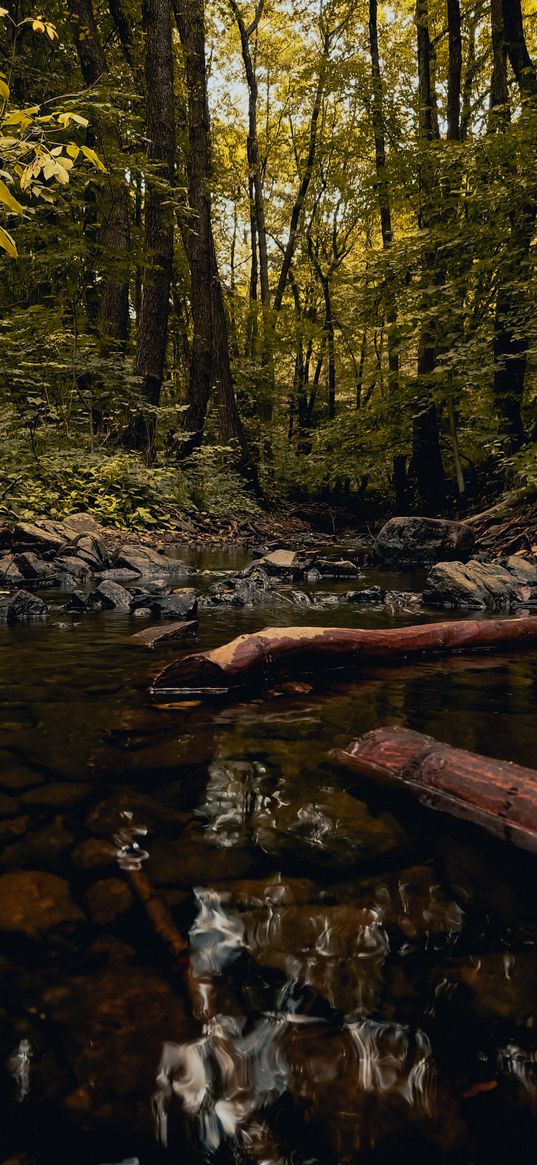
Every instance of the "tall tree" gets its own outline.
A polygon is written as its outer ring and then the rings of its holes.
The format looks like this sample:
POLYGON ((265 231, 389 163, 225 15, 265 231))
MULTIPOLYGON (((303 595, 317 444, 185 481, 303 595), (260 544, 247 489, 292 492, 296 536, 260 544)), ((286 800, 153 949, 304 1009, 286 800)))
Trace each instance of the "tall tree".
POLYGON ((413 421, 413 453, 412 462, 419 492, 425 508, 434 511, 441 508, 445 497, 445 479, 440 446, 438 414, 433 392, 434 375, 436 367, 436 345, 437 337, 436 322, 430 304, 430 287, 438 284, 437 258, 432 238, 432 232, 438 207, 438 198, 431 145, 436 137, 436 103, 431 70, 431 45, 428 0, 417 0, 416 11, 419 112, 418 116, 419 138, 421 145, 419 226, 425 237, 422 252, 422 284, 424 288, 424 314, 418 337, 417 388, 416 412, 413 421))
POLYGON ((134 371, 139 383, 139 405, 129 427, 128 442, 136 449, 143 451, 149 461, 154 457, 158 407, 160 403, 166 353, 174 241, 173 185, 175 166, 175 137, 174 82, 170 0, 143 0, 143 24, 145 35, 144 71, 145 83, 146 136, 148 140, 144 224, 144 263, 135 365, 134 371))
MULTIPOLYGON (((130 231, 128 197, 125 173, 121 169, 121 141, 116 121, 110 113, 101 109, 96 112, 96 122, 100 150, 108 169, 99 210, 102 225, 99 239, 100 263, 105 278, 99 304, 99 327, 103 348, 107 348, 111 342, 118 344, 124 352, 129 332, 129 265, 130 231)), ((89 90, 108 80, 108 68, 91 0, 68 0, 75 41, 84 82, 89 90)))

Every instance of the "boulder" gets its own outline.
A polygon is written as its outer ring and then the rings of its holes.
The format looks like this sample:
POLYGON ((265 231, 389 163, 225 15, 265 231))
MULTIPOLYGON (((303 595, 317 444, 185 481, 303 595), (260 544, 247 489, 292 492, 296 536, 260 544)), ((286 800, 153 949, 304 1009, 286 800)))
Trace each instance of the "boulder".
POLYGON ((312 563, 312 555, 302 551, 297 552, 290 550, 278 549, 255 561, 248 566, 243 573, 245 577, 261 567, 268 575, 282 578, 300 576, 312 563))
POLYGON ((89 597, 89 604, 93 607, 99 607, 110 610, 113 609, 124 611, 129 611, 132 600, 132 594, 118 583, 113 581, 104 581, 99 586, 89 597))
POLYGON ((107 878, 99 881, 90 886, 84 896, 88 911, 93 921, 100 925, 107 925, 112 923, 119 917, 130 909, 133 903, 133 896, 127 883, 118 878, 107 878))
POLYGON ((45 602, 38 596, 23 590, 18 590, 13 597, 6 597, 0 600, 0 622, 13 622, 26 619, 46 616, 48 613, 48 608, 45 602))
POLYGON ((161 575, 180 574, 187 577, 193 570, 180 560, 172 559, 145 546, 126 546, 121 548, 115 562, 115 568, 123 568, 134 571, 140 575, 161 575))
POLYGON ((83 592, 76 590, 70 595, 68 603, 65 606, 64 610, 69 613, 80 614, 86 613, 88 610, 88 602, 89 596, 83 592))
POLYGON ((74 552, 79 559, 88 564, 93 571, 99 571, 105 569, 108 565, 108 555, 104 542, 93 535, 89 534, 82 534, 77 537, 74 543, 70 544, 68 549, 74 552))
POLYGON ((185 588, 166 595, 140 594, 130 599, 130 609, 134 612, 140 609, 149 609, 154 616, 166 619, 180 619, 191 620, 197 613, 197 601, 195 589, 185 588))
POLYGON ((248 577, 228 577, 223 581, 213 584, 207 593, 200 597, 200 606, 232 605, 240 607, 254 605, 262 601, 267 591, 271 590, 271 583, 268 575, 265 570, 255 564, 248 577))
POLYGON ((52 561, 51 567, 61 573, 72 575, 75 579, 83 580, 89 577, 92 572, 90 566, 87 562, 73 554, 63 554, 52 561))
POLYGON ((54 567, 54 563, 43 561, 34 551, 27 551, 16 556, 14 562, 20 573, 25 581, 38 581, 51 583, 61 575, 62 571, 54 567))
POLYGON ((533 586, 537 587, 537 561, 530 561, 519 555, 512 555, 502 563, 509 571, 511 575, 521 583, 528 586, 533 586))
POLYGON ((518 580, 510 570, 497 564, 484 564, 472 559, 469 563, 453 562, 438 563, 428 575, 422 597, 425 604, 452 608, 504 610, 519 606, 531 600, 531 588, 518 580))
POLYGON ((12 531, 11 540, 12 545, 23 548, 27 548, 42 553, 56 554, 66 540, 65 532, 58 523, 46 520, 41 523, 18 523, 12 531))
POLYGON ((35 938, 64 923, 81 921, 84 917, 80 910, 71 899, 68 883, 63 879, 55 875, 39 871, 27 870, 7 873, 0 876, 0 932, 20 932, 31 938, 35 938))
POLYGON ((16 563, 13 554, 5 554, 0 559, 0 584, 11 586, 20 586, 25 580, 23 575, 16 563))
POLYGON ((321 578, 338 579, 346 579, 359 578, 363 577, 363 573, 351 560, 341 559, 334 560, 326 558, 319 558, 314 561, 312 569, 317 570, 321 578))
POLYGON ((390 567, 410 567, 455 560, 464 562, 470 555, 474 546, 475 536, 471 527, 462 522, 434 518, 414 517, 396 517, 391 519, 384 525, 375 541, 374 554, 377 560, 390 567))

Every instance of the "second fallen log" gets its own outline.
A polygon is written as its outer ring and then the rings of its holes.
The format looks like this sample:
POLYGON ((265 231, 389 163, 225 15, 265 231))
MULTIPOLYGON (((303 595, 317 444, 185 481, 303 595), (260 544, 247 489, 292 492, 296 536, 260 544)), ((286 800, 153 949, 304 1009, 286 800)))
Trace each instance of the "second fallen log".
POLYGON ((449 746, 426 735, 401 727, 388 727, 371 731, 333 755, 345 766, 363 776, 402 786, 412 792, 422 804, 477 824, 495 836, 537 854, 537 771, 513 763, 487 757, 449 746))
POLYGON ((256 633, 243 635, 214 650, 185 656, 170 663, 155 678, 151 689, 157 693, 217 695, 247 684, 252 688, 277 675, 297 675, 335 667, 354 667, 369 661, 401 662, 410 658, 431 657, 443 653, 482 650, 503 646, 537 646, 537 617, 481 620, 459 620, 383 629, 363 629, 308 627, 269 627, 256 633))

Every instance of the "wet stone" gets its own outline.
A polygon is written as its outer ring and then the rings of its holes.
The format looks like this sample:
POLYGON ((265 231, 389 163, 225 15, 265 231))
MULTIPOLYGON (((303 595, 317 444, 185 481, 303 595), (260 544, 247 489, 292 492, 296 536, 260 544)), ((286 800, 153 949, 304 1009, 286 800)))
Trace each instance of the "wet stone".
POLYGON ((0 599, 0 621, 14 622, 20 620, 43 617, 48 614, 48 608, 45 602, 38 596, 24 590, 18 590, 14 596, 0 599))
POLYGON ((69 613, 80 614, 86 613, 88 610, 88 604, 89 594, 76 590, 74 590, 70 596, 68 602, 65 606, 65 611, 69 613))
POLYGON ((117 859, 118 847, 111 843, 95 837, 86 839, 78 844, 71 852, 71 860, 76 867, 85 870, 98 870, 117 867, 117 859))
POLYGON ((99 586, 89 597, 89 602, 90 606, 100 606, 106 610, 110 610, 114 609, 122 611, 129 611, 132 600, 132 596, 129 591, 116 582, 110 581, 104 581, 99 586))
POLYGON ((382 604, 386 596, 386 590, 380 586, 372 586, 358 590, 346 592, 345 599, 350 602, 363 603, 377 603, 382 604))
POLYGON ((196 616, 198 604, 195 590, 186 587, 184 590, 161 596, 152 596, 142 595, 130 600, 130 610, 149 607, 153 615, 165 619, 181 619, 190 620, 196 616))
POLYGON ((44 991, 41 1003, 57 1030, 57 1038, 63 1043, 63 1054, 74 1075, 78 1089, 87 1090, 87 1100, 82 1107, 80 1118, 85 1121, 89 1109, 93 1119, 117 1125, 121 1121, 130 1134, 142 1132, 152 1135, 153 1121, 149 1099, 154 1091, 156 1070, 164 1041, 181 1042, 194 1035, 192 1022, 187 1018, 180 994, 154 972, 125 963, 117 967, 111 966, 95 974, 69 979, 44 991))
POLYGON ((119 879, 109 878, 94 883, 86 892, 84 897, 88 912, 95 923, 99 925, 108 925, 130 909, 133 903, 133 896, 127 883, 119 879))
POLYGON ((121 829, 127 829, 131 826, 146 827, 150 834, 178 835, 192 819, 190 814, 178 810, 173 806, 136 790, 118 792, 100 802, 91 812, 87 818, 86 825, 89 831, 109 840, 121 829))
POLYGON ((63 817, 56 817, 49 825, 27 835, 24 840, 6 847, 0 854, 0 864, 9 868, 18 866, 41 865, 57 870, 61 869, 63 862, 75 839, 73 833, 65 827, 65 823, 63 817))
POLYGON ((35 789, 30 790, 22 794, 21 801, 25 806, 40 807, 49 807, 65 809, 71 808, 87 798, 93 791, 93 786, 86 782, 72 782, 66 783, 54 782, 48 784, 44 784, 35 789))
POLYGON ((221 848, 208 842, 202 834, 194 838, 188 834, 176 841, 160 841, 150 846, 150 855, 147 865, 148 874, 157 885, 170 885, 189 889, 193 886, 206 885, 208 879, 223 881, 240 878, 249 874, 255 866, 255 859, 250 851, 236 846, 229 848, 221 848))
POLYGON ((81 911, 72 900, 67 882, 55 875, 38 871, 27 870, 0 875, 0 932, 20 932, 29 937, 36 937, 64 923, 81 921, 84 917, 81 911))

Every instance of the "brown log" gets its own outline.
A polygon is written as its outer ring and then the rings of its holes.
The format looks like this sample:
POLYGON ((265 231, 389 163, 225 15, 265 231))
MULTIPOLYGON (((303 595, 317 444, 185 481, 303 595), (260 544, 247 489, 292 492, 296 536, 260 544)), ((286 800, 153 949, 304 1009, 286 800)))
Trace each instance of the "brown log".
POLYGON ((537 771, 513 763, 473 754, 437 741, 432 737, 400 727, 375 729, 333 755, 346 766, 363 776, 403 786, 413 793, 422 804, 477 824, 495 836, 537 854, 537 771))
POLYGON ((270 627, 253 634, 242 635, 225 645, 211 651, 193 654, 171 662, 153 680, 152 691, 158 693, 217 695, 247 683, 251 686, 265 682, 275 674, 296 674, 332 667, 354 667, 371 660, 401 662, 409 658, 426 657, 448 652, 483 650, 500 646, 531 646, 537 644, 537 617, 465 620, 384 629, 357 629, 310 627, 270 627))

